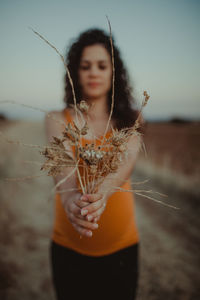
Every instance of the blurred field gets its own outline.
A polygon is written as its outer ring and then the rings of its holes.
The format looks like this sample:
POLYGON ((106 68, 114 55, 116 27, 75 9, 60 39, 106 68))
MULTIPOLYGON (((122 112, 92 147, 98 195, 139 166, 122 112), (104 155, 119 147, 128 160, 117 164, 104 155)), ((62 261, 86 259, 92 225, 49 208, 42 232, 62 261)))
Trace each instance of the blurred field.
MULTIPOLYGON (((176 210, 141 197, 136 197, 136 216, 141 239, 140 250, 140 277, 138 295, 138 300, 171 299, 189 300, 194 299, 200 299, 199 283, 200 275, 199 271, 200 263, 199 249, 200 241, 199 228, 200 222, 199 215, 200 211, 199 200, 199 182, 200 124, 165 124, 147 124, 145 140, 148 156, 140 155, 132 177, 133 182, 149 179, 143 186, 144 189, 152 189, 158 192, 167 194, 168 198, 158 198, 164 202, 169 203, 180 208, 176 210)), ((20 299, 55 299, 51 277, 49 259, 49 244, 53 220, 53 198, 51 191, 53 184, 52 179, 46 176, 14 182, 0 181, 0 299, 16 300, 20 299)), ((13 144, 9 144, 0 137, 0 178, 13 177, 21 177, 41 174, 38 162, 42 161, 37 149, 13 144)), ((43 124, 31 122, 15 122, 1 121, 0 130, 12 140, 19 140, 24 143, 45 145, 45 137, 43 124)))
POLYGON ((199 153, 200 147, 200 122, 196 122, 176 123, 170 122, 172 123, 147 123, 146 130, 146 134, 144 140, 147 147, 147 151, 149 155, 151 160, 155 163, 161 165, 162 163, 166 164, 167 162, 169 168, 188 176, 193 175, 200 175, 200 157, 199 153))
POLYGON ((147 123, 145 130, 144 141, 147 154, 145 155, 144 151, 140 153, 138 164, 138 169, 151 176, 157 177, 163 181, 163 184, 170 184, 196 195, 200 195, 199 179, 200 181, 200 122, 185 122, 181 123, 147 123))

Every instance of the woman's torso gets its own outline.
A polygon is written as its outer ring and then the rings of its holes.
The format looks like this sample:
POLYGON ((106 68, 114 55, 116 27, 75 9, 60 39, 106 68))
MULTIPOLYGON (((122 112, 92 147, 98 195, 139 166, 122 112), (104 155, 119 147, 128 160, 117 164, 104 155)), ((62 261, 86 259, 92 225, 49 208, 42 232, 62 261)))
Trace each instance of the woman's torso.
MULTIPOLYGON (((134 244, 138 243, 139 239, 135 216, 135 206, 133 192, 128 192, 120 191, 114 193, 108 200, 106 208, 101 217, 98 223, 100 227, 94 231, 92 238, 80 237, 79 233, 73 227, 68 219, 61 202, 59 194, 56 195, 55 200, 55 220, 53 230, 53 235, 52 237, 55 242, 85 255, 98 256, 114 253, 119 250, 134 244)), ((72 122, 72 118, 69 110, 67 108, 64 112, 66 122, 72 122)), ((130 179, 122 187, 123 189, 130 190, 131 188, 130 179)), ((82 143, 91 142, 85 139, 82 143)), ((99 140, 95 141, 98 145, 99 140)))

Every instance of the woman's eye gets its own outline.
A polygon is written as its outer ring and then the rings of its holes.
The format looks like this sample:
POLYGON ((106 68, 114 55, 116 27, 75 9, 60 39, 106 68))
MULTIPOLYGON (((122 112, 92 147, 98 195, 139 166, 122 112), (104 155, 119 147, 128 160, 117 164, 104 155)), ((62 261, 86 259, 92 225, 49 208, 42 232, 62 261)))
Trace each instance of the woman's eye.
POLYGON ((85 65, 79 67, 81 68, 79 69, 84 70, 88 70, 89 68, 89 66, 85 65))
POLYGON ((106 69, 106 66, 105 65, 101 65, 100 64, 99 69, 104 70, 106 69))

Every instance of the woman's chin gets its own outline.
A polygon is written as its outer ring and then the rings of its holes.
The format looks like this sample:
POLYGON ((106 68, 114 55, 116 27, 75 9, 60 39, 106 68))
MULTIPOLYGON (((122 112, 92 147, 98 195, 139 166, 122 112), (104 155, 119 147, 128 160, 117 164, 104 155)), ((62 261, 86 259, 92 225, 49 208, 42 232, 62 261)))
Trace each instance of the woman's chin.
POLYGON ((87 100, 87 99, 89 100, 93 100, 100 99, 106 97, 107 97, 107 91, 106 93, 98 91, 91 91, 89 92, 84 94, 84 99, 87 100))
POLYGON ((97 93, 91 93, 86 95, 85 96, 85 100, 88 100, 86 99, 91 100, 97 100, 105 96, 106 95, 104 95, 97 93))

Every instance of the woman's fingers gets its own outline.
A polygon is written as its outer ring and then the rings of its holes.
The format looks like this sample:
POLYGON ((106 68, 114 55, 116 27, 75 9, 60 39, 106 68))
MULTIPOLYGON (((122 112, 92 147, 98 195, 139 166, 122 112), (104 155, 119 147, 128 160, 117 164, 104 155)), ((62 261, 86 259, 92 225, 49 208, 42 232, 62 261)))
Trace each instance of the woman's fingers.
POLYGON ((93 213, 88 213, 86 219, 91 222, 92 220, 96 223, 100 218, 100 217, 105 209, 106 205, 105 201, 102 206, 98 209, 97 210, 92 212, 93 213))
POLYGON ((76 230, 81 236, 92 237, 93 234, 91 230, 88 230, 83 227, 80 226, 75 223, 72 223, 73 226, 76 230))
POLYGON ((105 199, 103 199, 101 194, 85 194, 87 195, 82 195, 82 196, 75 199, 74 200, 74 201, 70 203, 69 207, 69 211, 71 215, 71 222, 73 222, 76 217, 76 221, 74 223, 83 227, 89 229, 93 230, 97 228, 97 224, 96 224, 99 219, 105 208, 105 199))
POLYGON ((99 200, 102 196, 96 194, 89 197, 85 197, 85 194, 83 198, 78 195, 67 201, 66 200, 63 204, 65 208, 68 218, 70 222, 76 230, 81 236, 91 237, 93 233, 93 229, 94 230, 98 228, 98 223, 97 225, 98 218, 94 219, 92 216, 93 221, 89 221, 86 217, 86 216, 81 215, 81 210, 90 205, 93 204, 93 209, 97 209, 101 207, 99 200))
POLYGON ((90 205, 89 201, 85 201, 81 199, 83 198, 81 196, 80 198, 75 200, 76 205, 80 207, 81 208, 82 208, 88 205, 89 203, 90 205))
POLYGON ((80 201, 77 201, 77 204, 81 207, 83 204, 80 203, 91 202, 89 203, 95 202, 101 199, 102 198, 102 194, 86 194, 82 195, 78 200, 80 201))
MULTIPOLYGON (((74 201, 69 204, 69 211, 71 212, 78 217, 82 219, 84 219, 82 215, 81 214, 81 210, 84 206, 82 204, 81 206, 81 201, 79 199, 75 199, 74 201)), ((85 207, 86 206, 90 203, 86 202, 85 203, 85 207)))
POLYGON ((74 201, 71 205, 70 210, 78 216, 79 215, 85 216, 88 212, 91 213, 91 212, 100 208, 101 204, 100 199, 102 199, 102 195, 100 194, 86 194, 76 199, 74 199, 74 201), (83 209, 87 207, 89 207, 89 210, 85 209, 83 209))
POLYGON ((81 216, 81 208, 77 206, 74 202, 71 202, 69 206, 69 212, 77 216, 81 216))
POLYGON ((85 207, 81 209, 81 215, 84 216, 88 214, 90 214, 98 209, 102 207, 103 203, 103 201, 102 200, 98 200, 98 201, 92 203, 85 207))
POLYGON ((77 218, 76 220, 78 225, 79 225, 87 229, 89 229, 94 230, 98 228, 98 224, 97 223, 93 223, 86 220, 84 220, 77 218))
POLYGON ((101 194, 87 194, 82 196, 86 197, 83 199, 87 199, 89 203, 90 202, 95 202, 101 199, 102 199, 103 195, 101 194))
POLYGON ((80 226, 86 229, 93 230, 97 229, 98 228, 98 224, 94 223, 95 222, 90 222, 86 220, 81 219, 77 217, 72 213, 69 213, 68 217, 71 223, 75 223, 75 224, 80 226))
POLYGON ((100 218, 100 216, 96 217, 95 217, 93 221, 93 222, 97 223, 100 218))
POLYGON ((102 195, 100 194, 87 194, 83 195, 74 201, 78 207, 79 206, 81 208, 82 208, 90 204, 91 203, 95 202, 101 199, 102 197, 102 195))
POLYGON ((102 207, 105 208, 106 204, 106 202, 107 202, 105 198, 100 198, 100 200, 94 202, 89 204, 89 205, 82 208, 81 211, 81 215, 84 216, 89 214, 93 214, 93 212, 94 212, 102 207))

